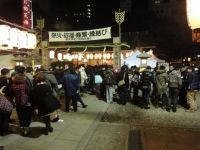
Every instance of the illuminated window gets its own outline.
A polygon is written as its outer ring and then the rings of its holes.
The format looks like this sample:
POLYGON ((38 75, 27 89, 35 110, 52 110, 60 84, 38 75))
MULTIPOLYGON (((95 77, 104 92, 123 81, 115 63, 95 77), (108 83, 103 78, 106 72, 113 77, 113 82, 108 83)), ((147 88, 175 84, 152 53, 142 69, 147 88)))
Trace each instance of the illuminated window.
POLYGON ((161 3, 160 0, 155 0, 154 3, 156 4, 160 4, 161 3))

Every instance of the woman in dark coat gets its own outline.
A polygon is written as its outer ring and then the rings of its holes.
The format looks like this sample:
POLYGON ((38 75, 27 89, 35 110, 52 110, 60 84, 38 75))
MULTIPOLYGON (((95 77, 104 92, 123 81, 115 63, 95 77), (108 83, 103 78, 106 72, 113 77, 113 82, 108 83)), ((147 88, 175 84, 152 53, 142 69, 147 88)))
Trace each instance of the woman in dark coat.
POLYGON ((48 132, 53 132, 53 128, 51 127, 50 118, 50 113, 51 113, 59 107, 58 104, 58 102, 55 106, 53 102, 52 104, 49 95, 55 100, 55 97, 53 97, 52 91, 50 87, 45 81, 46 79, 44 74, 42 73, 38 73, 35 78, 36 82, 36 86, 34 88, 34 100, 33 104, 37 107, 38 111, 38 116, 42 117, 44 122, 46 126, 45 127, 45 134, 48 135, 48 132))

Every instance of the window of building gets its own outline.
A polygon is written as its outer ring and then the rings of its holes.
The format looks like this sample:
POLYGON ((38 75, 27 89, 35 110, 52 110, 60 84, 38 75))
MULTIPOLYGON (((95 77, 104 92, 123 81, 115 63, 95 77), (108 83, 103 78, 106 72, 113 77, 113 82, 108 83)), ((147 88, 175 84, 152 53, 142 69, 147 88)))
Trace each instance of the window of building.
POLYGON ((160 4, 162 2, 159 0, 154 0, 155 5, 156 4, 160 4))

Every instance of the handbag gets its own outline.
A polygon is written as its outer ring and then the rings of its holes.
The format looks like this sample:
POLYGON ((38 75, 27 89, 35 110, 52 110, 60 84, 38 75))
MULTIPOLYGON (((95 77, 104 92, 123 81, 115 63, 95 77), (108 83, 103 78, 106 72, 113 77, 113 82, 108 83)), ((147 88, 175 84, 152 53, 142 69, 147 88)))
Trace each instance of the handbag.
POLYGON ((2 86, 0 90, 0 110, 1 112, 10 113, 12 111, 13 107, 13 105, 11 101, 7 98, 3 92, 3 89, 7 86, 2 86))
POLYGON ((123 79, 118 82, 118 86, 126 85, 125 84, 125 79, 124 81, 125 75, 127 73, 124 73, 123 79))
POLYGON ((95 84, 100 84, 104 81, 103 80, 101 76, 101 75, 95 75, 95 84))
POLYGON ((59 101, 52 93, 48 93, 45 98, 44 100, 44 104, 46 108, 46 112, 47 111, 46 113, 52 113, 53 112, 59 108, 60 108, 61 105, 59 101))

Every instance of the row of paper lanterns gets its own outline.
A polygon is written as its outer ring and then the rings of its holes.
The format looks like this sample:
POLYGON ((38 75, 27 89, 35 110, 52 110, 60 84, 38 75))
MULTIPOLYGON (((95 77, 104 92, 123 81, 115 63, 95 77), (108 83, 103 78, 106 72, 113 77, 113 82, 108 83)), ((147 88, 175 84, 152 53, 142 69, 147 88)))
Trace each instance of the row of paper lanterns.
POLYGON ((22 49, 35 49, 37 41, 36 39, 36 35, 32 33, 29 33, 26 31, 19 30, 18 28, 13 28, 7 25, 0 25, 0 48, 3 49, 15 49, 13 48, 22 49))
MULTIPOLYGON (((114 58, 114 54, 112 53, 98 53, 92 54, 94 53, 87 53, 84 57, 84 55, 80 53, 81 54, 72 54, 72 55, 69 53, 64 54, 60 53, 58 53, 57 56, 58 60, 62 61, 63 59, 66 60, 73 61, 71 60, 76 60, 80 61, 86 58, 88 60, 93 60, 106 59, 104 60, 108 59, 106 60, 112 59, 114 58)), ((54 59, 55 57, 55 51, 51 50, 53 51, 49 51, 49 57, 50 59, 54 59)), ((133 54, 131 52, 127 52, 126 54, 125 52, 125 57, 128 57, 133 54)), ((121 52, 121 59, 124 59, 124 56, 121 52)))

